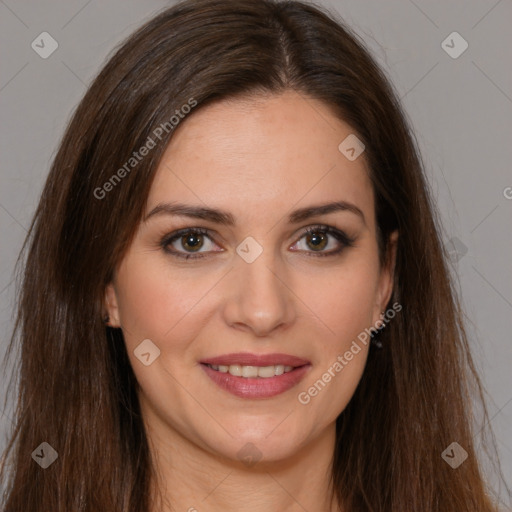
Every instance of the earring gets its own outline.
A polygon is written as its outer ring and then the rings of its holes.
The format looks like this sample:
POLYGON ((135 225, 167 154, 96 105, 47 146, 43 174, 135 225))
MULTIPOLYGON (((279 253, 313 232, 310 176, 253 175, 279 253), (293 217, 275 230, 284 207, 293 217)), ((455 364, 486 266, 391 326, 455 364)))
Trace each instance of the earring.
MULTIPOLYGON (((370 330, 371 345, 378 349, 382 349, 383 345, 379 338, 380 332, 385 328, 386 324, 384 323, 381 327, 375 330, 370 330)), ((382 310, 381 315, 383 318, 385 315, 383 311, 382 310)))

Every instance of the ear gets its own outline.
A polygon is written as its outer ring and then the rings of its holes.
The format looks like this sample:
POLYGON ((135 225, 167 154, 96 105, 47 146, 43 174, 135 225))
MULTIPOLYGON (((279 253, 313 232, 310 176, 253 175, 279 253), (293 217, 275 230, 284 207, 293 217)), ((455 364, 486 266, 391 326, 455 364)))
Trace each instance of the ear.
POLYGON ((109 315, 108 316, 108 321, 106 321, 106 325, 116 328, 120 327, 119 311, 118 306, 118 302, 116 293, 115 288, 113 283, 109 283, 106 287, 105 292, 104 302, 105 316, 109 315))
POLYGON ((375 305, 374 312, 374 323, 381 318, 381 312, 385 311, 385 309, 391 297, 393 291, 394 277, 396 258, 398 234, 397 229, 389 235, 389 236, 385 261, 380 273, 375 305))

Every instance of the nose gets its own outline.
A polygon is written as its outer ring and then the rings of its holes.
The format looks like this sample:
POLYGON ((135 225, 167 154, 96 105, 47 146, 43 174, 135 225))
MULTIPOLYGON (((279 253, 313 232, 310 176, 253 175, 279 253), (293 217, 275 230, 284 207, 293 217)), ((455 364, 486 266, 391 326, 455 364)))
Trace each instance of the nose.
POLYGON ((289 282, 289 273, 279 259, 274 257, 270 250, 265 250, 250 264, 240 257, 236 256, 235 261, 235 267, 229 274, 228 280, 224 284, 224 295, 225 299, 223 313, 225 322, 230 326, 240 330, 249 332, 259 337, 269 336, 276 330, 289 327, 296 318, 296 298, 289 282))

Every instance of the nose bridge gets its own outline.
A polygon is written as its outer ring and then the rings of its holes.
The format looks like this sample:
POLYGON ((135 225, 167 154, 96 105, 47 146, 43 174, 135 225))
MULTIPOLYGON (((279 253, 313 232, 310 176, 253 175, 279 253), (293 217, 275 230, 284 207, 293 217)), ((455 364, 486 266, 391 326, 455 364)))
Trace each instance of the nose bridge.
MULTIPOLYGON (((277 258, 270 246, 263 248, 260 254, 253 254, 251 259, 244 259, 243 255, 237 263, 237 271, 242 278, 250 285, 252 295, 259 297, 263 294, 264 295, 275 296, 281 292, 277 289, 280 283, 276 276, 276 268, 278 266, 277 258)), ((251 247, 250 251, 255 251, 251 247)), ((242 247, 238 248, 241 252, 242 247)))
POLYGON ((283 283, 286 279, 285 268, 281 263, 278 254, 269 246, 263 248, 263 243, 257 242, 253 239, 246 239, 238 246, 234 272, 232 273, 231 280, 232 293, 228 293, 227 321, 231 324, 245 325, 259 335, 265 335, 280 325, 291 321, 293 303, 290 289, 283 283))

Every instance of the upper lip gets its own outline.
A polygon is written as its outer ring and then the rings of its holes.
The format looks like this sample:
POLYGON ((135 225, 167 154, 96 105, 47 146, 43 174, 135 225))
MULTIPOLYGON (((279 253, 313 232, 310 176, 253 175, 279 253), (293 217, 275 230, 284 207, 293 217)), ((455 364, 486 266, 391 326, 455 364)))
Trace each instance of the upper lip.
POLYGON ((224 365, 228 366, 234 364, 239 364, 243 366, 267 366, 280 365, 297 367, 309 364, 309 361, 303 359, 295 356, 280 353, 266 354, 256 354, 245 352, 240 353, 234 353, 222 355, 201 360, 200 362, 204 364, 217 365, 224 365))

